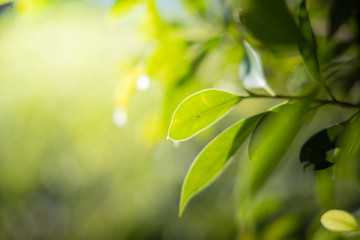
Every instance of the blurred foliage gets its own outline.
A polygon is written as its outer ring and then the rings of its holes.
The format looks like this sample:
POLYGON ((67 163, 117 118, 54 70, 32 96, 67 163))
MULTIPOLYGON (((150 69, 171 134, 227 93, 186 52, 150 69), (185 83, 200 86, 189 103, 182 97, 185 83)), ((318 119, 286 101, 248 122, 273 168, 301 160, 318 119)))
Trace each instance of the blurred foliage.
MULTIPOLYGON (((318 0, 307 1, 289 0, 264 1, 256 0, 199 1, 177 0, 95 0, 71 1, 49 0, 20 0, 16 1, 1 1, 0 38, 0 239, 271 239, 356 239, 357 236, 326 231, 320 224, 321 214, 333 208, 348 210, 358 219, 360 199, 358 106, 360 102, 359 8, 355 0, 318 0), (206 116, 209 106, 214 116, 194 130, 185 128, 188 137, 201 132, 187 142, 173 143, 166 138, 173 114, 181 102, 187 98, 187 116, 198 118, 192 110, 200 109, 206 116), (197 157, 191 168, 206 175, 202 182, 185 181, 193 190, 190 197, 207 185, 208 189, 193 199, 181 218, 177 218, 181 184, 192 160, 211 138, 215 138, 197 157), (298 159, 307 143, 322 159, 309 157, 301 161, 319 168, 319 163, 332 162, 319 172, 305 167, 298 159), (221 94, 191 102, 188 96, 206 88, 217 88, 221 94), (228 95, 236 101, 224 106, 223 95, 228 95), (214 125, 216 119, 231 108, 231 112, 214 125), (261 84, 249 84, 254 77, 261 78, 261 84), (341 124, 341 133, 330 129, 341 124), (263 90, 259 96, 254 86, 263 90), (224 144, 217 153, 218 143, 224 144), (214 137, 230 125, 220 136, 214 137)), ((187 179, 197 179, 198 173, 189 170, 187 179)))

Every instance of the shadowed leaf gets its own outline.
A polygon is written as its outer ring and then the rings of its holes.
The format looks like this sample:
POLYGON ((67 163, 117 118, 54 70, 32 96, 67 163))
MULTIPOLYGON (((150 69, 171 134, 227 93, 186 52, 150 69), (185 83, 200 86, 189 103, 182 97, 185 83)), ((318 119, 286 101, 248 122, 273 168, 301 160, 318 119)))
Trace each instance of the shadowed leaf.
POLYGON ((344 127, 344 123, 342 123, 337 125, 323 130, 317 133, 310 138, 303 146, 300 153, 300 159, 301 163, 306 163, 305 167, 310 164, 314 164, 315 167, 314 170, 318 170, 325 169, 333 165, 333 163, 327 160, 327 152, 333 149, 335 149, 335 145, 338 138, 344 127))
POLYGON ((342 24, 344 24, 356 11, 356 0, 334 0, 330 10, 329 19, 329 23, 328 38, 332 37, 342 24))
POLYGON ((296 24, 293 18, 289 12, 284 0, 276 0, 268 1, 256 0, 248 1, 248 5, 240 13, 240 18, 241 22, 245 25, 254 36, 265 43, 272 44, 288 44, 297 42, 300 35, 296 24))
POLYGON ((268 178, 286 153, 301 127, 300 121, 301 123, 305 118, 307 110, 307 103, 301 103, 297 104, 290 104, 282 105, 273 109, 272 111, 267 113, 258 123, 251 136, 249 144, 249 156, 252 163, 252 168, 249 185, 249 194, 251 195, 255 194, 268 178))
POLYGON ((303 37, 299 41, 298 46, 303 60, 306 68, 309 74, 312 78, 314 80, 323 86, 323 81, 321 76, 319 64, 317 54, 317 49, 315 37, 313 33, 308 14, 306 7, 306 0, 302 0, 299 7, 298 15, 299 27, 303 37))

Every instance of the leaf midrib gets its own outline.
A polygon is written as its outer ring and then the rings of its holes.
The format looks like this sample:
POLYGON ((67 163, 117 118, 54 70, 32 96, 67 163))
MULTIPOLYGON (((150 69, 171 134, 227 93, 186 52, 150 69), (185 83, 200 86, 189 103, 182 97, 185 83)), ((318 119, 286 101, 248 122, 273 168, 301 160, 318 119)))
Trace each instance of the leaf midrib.
POLYGON ((199 116, 201 117, 197 118, 195 114, 195 116, 193 116, 188 119, 184 121, 180 124, 178 124, 178 129, 182 128, 188 125, 195 120, 198 119, 199 119, 217 110, 221 108, 229 105, 240 101, 243 98, 236 96, 238 97, 233 100, 229 100, 231 101, 225 102, 225 103, 212 108, 204 112, 202 112, 196 115, 201 115, 199 116))

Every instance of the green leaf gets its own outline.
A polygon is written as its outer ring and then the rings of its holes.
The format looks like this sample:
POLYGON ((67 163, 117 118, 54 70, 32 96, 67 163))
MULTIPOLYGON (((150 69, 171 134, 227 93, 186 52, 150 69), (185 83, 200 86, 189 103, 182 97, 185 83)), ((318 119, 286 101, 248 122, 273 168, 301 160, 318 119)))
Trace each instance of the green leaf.
POLYGON ((338 138, 344 127, 344 123, 342 123, 323 130, 317 133, 310 138, 303 146, 300 153, 300 163, 306 163, 305 167, 310 164, 314 164, 315 166, 314 170, 320 170, 325 169, 332 166, 334 163, 327 161, 327 152, 333 149, 335 149, 335 145, 338 138))
POLYGON ((264 114, 260 114, 238 122, 234 124, 220 134, 209 143, 199 154, 194 161, 189 170, 183 184, 180 205, 179 213, 181 217, 186 205, 192 197, 210 184, 220 175, 232 156, 243 143, 254 127, 259 120, 264 114))
POLYGON ((183 100, 175 111, 168 132, 168 139, 175 141, 184 141, 195 135, 209 126, 217 120, 222 117, 235 105, 242 99, 240 96, 224 91, 213 89, 208 89, 194 94, 183 100))
POLYGON ((303 37, 299 40, 298 45, 300 52, 306 68, 311 78, 323 86, 323 81, 321 75, 318 58, 317 53, 317 47, 315 37, 313 33, 308 14, 306 7, 306 0, 302 0, 299 7, 298 15, 299 27, 303 37))
POLYGON ((114 19, 116 20, 124 16, 132 10, 134 9, 134 7, 140 2, 137 0, 117 0, 114 4, 110 12, 110 16, 114 19))
POLYGON ((203 13, 206 11, 206 1, 204 0, 199 0, 195 1, 191 0, 182 0, 181 2, 183 3, 186 8, 192 11, 203 13))
POLYGON ((301 122, 305 119, 308 103, 306 102, 301 102, 297 104, 290 104, 282 105, 273 109, 272 111, 267 113, 258 123, 251 136, 249 144, 249 156, 252 163, 252 167, 249 181, 248 192, 250 196, 255 194, 265 182, 274 170, 289 148, 293 140, 296 136, 302 125, 301 122))
POLYGON ((256 52, 248 42, 244 41, 243 43, 244 49, 244 57, 240 65, 239 70, 240 79, 241 79, 244 87, 249 90, 258 89, 263 89, 271 95, 275 96, 275 93, 270 87, 267 83, 267 81, 264 74, 263 67, 260 55, 256 52))
POLYGON ((322 225, 327 229, 331 231, 341 232, 348 231, 353 231, 358 229, 357 224, 355 219, 352 215, 345 211, 339 210, 330 210, 328 211, 322 215, 320 220, 322 225))
POLYGON ((360 147, 360 127, 360 114, 358 113, 349 120, 348 120, 343 133, 339 140, 338 144, 340 149, 339 153, 335 156, 335 160, 336 164, 334 169, 335 175, 338 181, 337 182, 343 181, 342 186, 338 186, 347 191, 350 190, 356 191, 358 193, 359 188, 358 183, 360 175, 358 169, 359 171, 360 147))
POLYGON ((257 0, 249 0, 247 5, 243 6, 243 9, 240 13, 240 19, 241 21, 257 39, 269 44, 286 44, 297 43, 299 36, 300 36, 298 28, 293 18, 289 12, 284 0, 273 0, 269 1, 257 0))
POLYGON ((0 5, 6 4, 14 1, 12 0, 0 0, 0 5))

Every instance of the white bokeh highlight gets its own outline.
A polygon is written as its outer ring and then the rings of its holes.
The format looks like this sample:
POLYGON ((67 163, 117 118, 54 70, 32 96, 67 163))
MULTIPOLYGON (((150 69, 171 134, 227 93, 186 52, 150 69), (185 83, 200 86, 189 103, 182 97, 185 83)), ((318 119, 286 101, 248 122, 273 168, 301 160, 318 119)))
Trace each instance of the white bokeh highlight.
POLYGON ((117 108, 114 110, 113 117, 113 121, 115 125, 115 126, 120 127, 124 127, 126 124, 128 120, 127 112, 126 109, 122 108, 117 108))
POLYGON ((137 79, 136 86, 137 89, 142 91, 147 90, 150 86, 150 78, 146 75, 142 75, 137 79))

